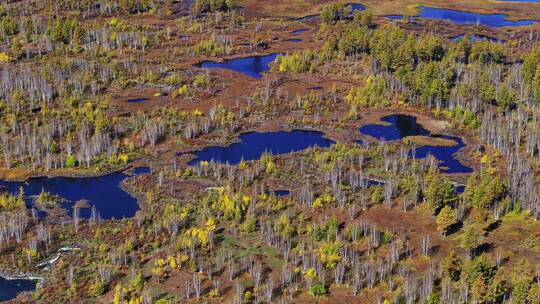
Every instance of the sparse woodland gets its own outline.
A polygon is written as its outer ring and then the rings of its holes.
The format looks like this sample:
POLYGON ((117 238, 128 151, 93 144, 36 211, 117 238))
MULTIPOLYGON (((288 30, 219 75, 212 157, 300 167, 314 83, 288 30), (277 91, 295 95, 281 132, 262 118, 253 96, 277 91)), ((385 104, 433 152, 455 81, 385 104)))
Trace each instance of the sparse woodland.
MULTIPOLYGON (((461 34, 459 28, 428 21, 390 21, 369 11, 352 11, 348 5, 316 2, 318 18, 304 23, 284 16, 252 17, 253 1, 206 0, 186 1, 154 0, 13 0, 0 3, 0 179, 25 179, 31 176, 95 176, 147 165, 151 172, 128 177, 120 186, 138 199, 140 209, 133 218, 103 220, 95 209, 87 220, 79 216, 78 206, 71 216, 39 213, 60 207, 62 198, 45 190, 30 199, 22 188, 15 194, 0 188, 0 275, 32 274, 43 278, 34 292, 20 295, 14 303, 401 303, 487 303, 540 304, 540 44, 537 27, 501 31, 506 42, 470 41, 468 34, 458 41, 451 41, 448 34, 461 34), (394 112, 415 115, 430 131, 462 137, 467 146, 455 156, 475 170, 470 174, 444 174, 434 157, 416 158, 412 152, 418 146, 413 140, 381 141, 361 135, 357 128, 394 112), (194 150, 236 142, 241 132, 299 128, 320 130, 337 144, 277 156, 267 151, 258 159, 232 164, 206 160, 190 166, 194 150), (198 62, 273 53, 280 54, 260 80, 230 71, 196 68, 198 62), (299 44, 285 44, 292 30, 307 28, 299 44), (275 190, 290 190, 290 195, 276 195, 275 190), (32 209, 24 201, 35 200, 32 209), (147 101, 131 104, 137 97, 147 101)), ((481 26, 467 25, 464 31, 484 30, 481 26)))

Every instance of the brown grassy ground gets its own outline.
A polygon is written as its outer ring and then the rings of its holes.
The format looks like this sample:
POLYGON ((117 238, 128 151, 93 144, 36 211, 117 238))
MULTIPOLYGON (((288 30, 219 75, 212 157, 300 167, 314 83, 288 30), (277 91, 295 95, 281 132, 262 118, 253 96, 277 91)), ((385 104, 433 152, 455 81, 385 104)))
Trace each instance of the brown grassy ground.
POLYGON ((405 138, 405 139, 417 145, 421 145, 422 146, 426 145, 431 146, 439 146, 450 147, 456 145, 457 143, 453 140, 446 139, 442 138, 435 138, 427 136, 409 136, 405 138))

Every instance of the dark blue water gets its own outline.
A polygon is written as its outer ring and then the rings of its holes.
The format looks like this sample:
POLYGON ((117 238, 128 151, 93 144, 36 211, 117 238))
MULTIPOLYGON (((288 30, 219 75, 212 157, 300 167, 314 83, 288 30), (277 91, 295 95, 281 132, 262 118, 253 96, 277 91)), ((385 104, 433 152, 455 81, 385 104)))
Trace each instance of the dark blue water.
POLYGON ((142 103, 147 101, 149 99, 147 98, 138 98, 134 99, 130 99, 129 98, 128 103, 142 103))
POLYGON ((232 59, 226 60, 223 62, 208 61, 204 61, 195 65, 195 66, 200 68, 221 69, 225 69, 235 71, 254 78, 261 78, 263 73, 270 69, 270 64, 276 59, 279 54, 275 53, 270 55, 258 56, 254 56, 232 59))
POLYGON ((434 146, 421 146, 410 152, 417 158, 424 158, 431 155, 440 161, 441 171, 447 173, 471 173, 473 169, 463 164, 453 155, 465 146, 461 138, 445 135, 440 135, 432 134, 416 121, 416 117, 407 115, 398 114, 388 116, 382 118, 381 121, 385 122, 389 125, 367 125, 360 128, 362 134, 371 136, 383 141, 400 140, 408 136, 427 136, 435 138, 449 139, 454 141, 458 144, 450 147, 434 146))
POLYGON ((416 117, 407 115, 397 114, 383 117, 381 121, 386 123, 386 125, 378 124, 366 125, 361 127, 360 131, 362 134, 371 136, 383 141, 399 140, 409 136, 431 136, 431 133, 416 121, 416 117))
MULTIPOLYGON (((504 42, 500 40, 495 38, 483 35, 477 34, 471 34, 473 35, 469 35, 469 42, 473 43, 479 41, 487 41, 499 43, 497 42, 504 42)), ((462 40, 465 36, 467 34, 460 34, 458 35, 450 38, 450 39, 455 42, 462 40)))
POLYGON ((27 291, 34 291, 36 287, 37 281, 33 280, 23 280, 25 279, 17 280, 7 280, 0 276, 0 302, 14 299, 19 293, 27 291))
POLYGON ((323 137, 324 133, 315 131, 294 130, 292 131, 262 132, 255 132, 245 133, 240 135, 241 143, 235 143, 225 147, 214 146, 208 147, 200 151, 194 152, 197 157, 188 164, 193 165, 197 164, 201 161, 212 161, 223 163, 237 164, 243 159, 247 161, 260 159, 260 156, 265 152, 270 152, 274 155, 284 154, 304 150, 310 147, 318 146, 321 147, 330 147, 334 142, 323 137))
MULTIPOLYGON (((21 186, 23 187, 27 198, 27 206, 31 206, 34 202, 30 196, 40 195, 42 189, 53 194, 60 196, 68 201, 60 204, 67 210, 69 216, 72 216, 73 210, 73 205, 79 200, 84 199, 88 201, 91 206, 95 206, 96 210, 103 219, 117 219, 134 216, 139 207, 136 199, 131 196, 120 188, 119 185, 127 176, 124 172, 118 172, 99 177, 86 177, 82 178, 68 177, 55 177, 49 178, 45 177, 31 178, 24 182, 0 180, 0 186, 6 187, 8 191, 14 194, 18 193, 21 186)), ((91 215, 91 208, 81 208, 79 214, 81 218, 89 218, 91 215)), ((138 168, 133 170, 133 174, 140 174, 149 172, 149 168, 138 168)))
POLYGON ((300 39, 289 39, 285 41, 295 43, 298 43, 303 41, 300 39))
MULTIPOLYGON (((461 25, 474 25, 478 24, 493 27, 520 26, 527 26, 538 22, 538 20, 508 20, 508 16, 504 14, 484 14, 468 12, 464 11, 447 9, 419 6, 420 14, 414 18, 436 19, 449 21, 461 25)), ((403 15, 387 15, 386 18, 391 19, 403 19, 403 15)))
POLYGON ((466 147, 461 138, 457 137, 450 136, 444 135, 433 135, 433 137, 447 139, 452 140, 457 142, 457 144, 453 146, 449 147, 435 146, 422 146, 415 149, 414 153, 416 158, 424 158, 431 155, 441 162, 439 167, 442 167, 442 171, 446 173, 470 173, 474 171, 469 167, 462 164, 459 160, 455 158, 454 154, 458 152, 461 148, 466 147))
POLYGON ((526 26, 538 22, 534 20, 519 20, 515 21, 507 19, 507 15, 501 14, 481 14, 462 11, 421 6, 419 6, 420 14, 418 17, 423 18, 445 20, 450 21, 456 24, 478 24, 493 27, 516 26, 526 26))
POLYGON ((351 3, 347 5, 350 6, 353 12, 356 11, 361 11, 365 9, 365 6, 361 4, 357 3, 351 3))
POLYGON ((297 35, 304 32, 308 31, 308 29, 298 29, 300 30, 295 30, 290 33, 293 35, 297 35))

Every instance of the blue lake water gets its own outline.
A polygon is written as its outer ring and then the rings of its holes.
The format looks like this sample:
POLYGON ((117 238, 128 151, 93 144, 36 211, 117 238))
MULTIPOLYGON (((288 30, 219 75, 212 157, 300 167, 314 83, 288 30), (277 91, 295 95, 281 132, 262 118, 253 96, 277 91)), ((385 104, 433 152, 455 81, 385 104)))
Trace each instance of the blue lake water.
POLYGON ((444 9, 420 6, 420 18, 437 19, 450 21, 457 24, 477 24, 493 27, 516 26, 526 26, 534 23, 537 21, 531 20, 508 20, 507 15, 501 14, 484 14, 474 13, 456 10, 444 9))
POLYGON ((0 302, 14 299, 19 293, 29 291, 34 291, 36 287, 37 281, 33 280, 27 280, 23 279, 17 280, 7 280, 0 276, 0 302))
POLYGON ((247 161, 260 159, 261 155, 265 152, 270 152, 274 155, 285 154, 298 151, 301 151, 314 146, 323 147, 328 147, 334 144, 334 141, 324 138, 322 132, 314 131, 294 130, 292 131, 262 132, 253 132, 245 133, 240 135, 240 143, 234 143, 226 147, 214 146, 208 147, 194 153, 197 157, 188 164, 193 165, 197 164, 201 161, 212 161, 223 163, 238 164, 242 159, 247 161))
POLYGON ((461 163, 454 155, 456 153, 465 146, 461 138, 457 137, 442 135, 436 135, 432 137, 434 137, 452 140, 456 141, 458 143, 455 145, 450 147, 432 146, 421 146, 415 149, 414 153, 416 158, 424 158, 431 155, 437 159, 441 162, 440 166, 443 167, 442 171, 446 173, 470 173, 474 171, 469 167, 461 163))
POLYGON ((308 31, 308 29, 298 29, 300 30, 295 30, 290 33, 293 35, 297 35, 304 32, 308 31))
POLYGON ((455 157, 455 153, 465 146, 461 138, 447 135, 442 135, 432 134, 416 121, 416 117, 407 115, 397 114, 384 117, 380 120, 386 124, 384 125, 377 124, 367 125, 360 128, 360 132, 364 135, 368 135, 383 141, 400 140, 408 136, 427 136, 435 138, 449 139, 455 141, 456 145, 450 147, 434 146, 419 146, 410 153, 416 158, 424 158, 431 155, 440 161, 441 171, 447 173, 471 173, 473 169, 464 165, 455 157))
POLYGON ((359 3, 349 3, 348 6, 350 6, 353 12, 356 11, 361 11, 365 9, 365 6, 359 3))
MULTIPOLYGON (((519 26, 527 26, 538 22, 538 20, 509 20, 507 15, 503 14, 485 14, 475 13, 457 10, 429 7, 423 6, 419 6, 420 14, 414 18, 436 19, 449 21, 461 25, 468 25, 466 24, 475 25, 477 24, 492 27, 519 26)), ((403 19, 403 16, 397 15, 384 16, 390 19, 403 19)))
MULTIPOLYGON (((53 194, 58 195, 68 201, 60 204, 67 210, 68 215, 72 216, 74 203, 82 199, 87 200, 91 206, 95 206, 96 210, 103 219, 118 219, 134 216, 139 207, 136 199, 120 188, 119 185, 127 176, 124 172, 118 172, 98 177, 84 177, 80 178, 70 177, 55 177, 49 178, 45 177, 31 178, 24 182, 16 181, 8 181, 0 180, 0 186, 6 187, 9 192, 16 194, 22 185, 27 198, 27 204, 30 208, 33 200, 29 197, 39 195, 42 189, 53 194)), ((89 218, 91 215, 91 208, 81 208, 79 211, 80 218, 89 218)), ((133 175, 149 172, 149 168, 142 167, 133 170, 133 175)))
POLYGON ((360 131, 362 134, 371 136, 383 141, 400 140, 408 136, 429 136, 432 134, 416 121, 416 117, 407 115, 397 114, 395 115, 385 116, 380 120, 386 124, 376 124, 361 126, 360 131))
POLYGON ((298 43, 303 41, 300 39, 289 39, 285 41, 295 43, 298 43))
POLYGON ((262 56, 253 56, 240 58, 230 59, 226 60, 222 62, 210 61, 202 61, 194 66, 201 68, 218 69, 225 69, 235 71, 254 78, 261 78, 263 73, 270 69, 270 64, 276 59, 279 54, 276 53, 262 56))

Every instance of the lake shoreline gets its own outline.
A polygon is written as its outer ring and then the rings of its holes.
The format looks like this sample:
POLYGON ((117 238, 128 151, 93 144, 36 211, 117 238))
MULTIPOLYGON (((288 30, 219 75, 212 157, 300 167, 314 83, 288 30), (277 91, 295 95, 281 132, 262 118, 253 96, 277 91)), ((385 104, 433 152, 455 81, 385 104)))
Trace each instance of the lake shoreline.
POLYGON ((82 170, 77 170, 77 168, 66 170, 66 168, 57 169, 47 172, 33 171, 29 171, 25 169, 17 168, 8 169, 6 168, 0 168, 0 179, 9 182, 24 182, 30 179, 35 178, 90 178, 101 177, 112 174, 132 170, 146 166, 139 160, 137 161, 103 171, 93 173, 82 170), (14 174, 14 176, 10 176, 10 173, 14 174), (15 172, 20 171, 22 172, 15 172))

